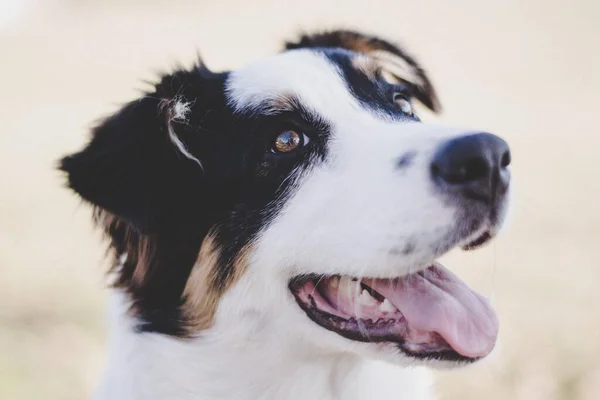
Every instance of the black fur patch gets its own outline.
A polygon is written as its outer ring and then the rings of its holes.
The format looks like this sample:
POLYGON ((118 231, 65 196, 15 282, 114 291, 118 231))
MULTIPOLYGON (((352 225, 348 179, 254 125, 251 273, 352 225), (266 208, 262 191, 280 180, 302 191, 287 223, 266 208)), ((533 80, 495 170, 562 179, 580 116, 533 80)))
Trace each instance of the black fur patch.
MULTIPOLYGON (((330 122, 308 110, 290 93, 285 110, 273 115, 255 109, 235 113, 228 103, 225 92, 229 73, 213 73, 201 64, 189 70, 179 70, 163 77, 152 92, 126 105, 95 128, 91 140, 83 150, 62 159, 59 168, 67 174, 69 187, 95 208, 94 216, 109 238, 114 260, 115 286, 126 291, 133 303, 132 310, 140 321, 139 329, 181 336, 187 334, 183 292, 204 240, 209 232, 220 250, 214 285, 226 289, 235 277, 234 265, 237 257, 253 240, 258 232, 273 219, 293 189, 293 180, 290 175, 319 163, 326 158, 330 122), (271 149, 276 136, 287 129, 304 133, 311 138, 309 145, 290 153, 272 153, 271 149), (173 133, 190 154, 201 162, 202 168, 173 143, 173 133), (177 111, 177 103, 186 105, 183 113, 177 111), (127 257, 124 262, 118 261, 125 253, 127 257)), ((372 48, 383 48, 400 55, 422 72, 413 59, 387 42, 353 33, 332 32, 328 34, 303 37, 297 44, 288 44, 288 48, 309 47, 342 47, 322 50, 339 68, 350 89, 363 104, 398 115, 398 110, 392 109, 394 88, 352 67, 352 51, 368 52, 372 48)), ((435 107, 435 96, 431 87, 415 88, 415 96, 431 107, 435 107)))
POLYGON ((411 87, 406 85, 391 84, 387 82, 380 76, 370 77, 362 71, 354 67, 352 61, 354 54, 348 51, 335 49, 336 50, 328 49, 325 53, 329 60, 337 66, 350 92, 357 98, 361 105, 378 113, 394 119, 413 120, 418 120, 414 114, 406 114, 397 108, 394 101, 394 97, 397 93, 407 98, 412 98, 411 87))
POLYGON ((125 106, 94 129, 91 142, 80 152, 63 158, 59 168, 67 173, 70 187, 96 208, 95 217, 110 238, 115 261, 116 287, 125 289, 133 302, 133 309, 140 321, 139 329, 183 336, 187 324, 181 312, 183 290, 199 252, 202 241, 209 231, 215 233, 215 240, 221 249, 217 269, 217 285, 226 287, 231 278, 235 257, 274 216, 290 191, 293 179, 285 179, 294 172, 325 159, 329 125, 297 104, 289 110, 276 115, 234 113, 225 100, 224 89, 228 73, 215 74, 200 66, 189 71, 179 71, 164 77, 153 92, 125 106), (202 167, 182 154, 171 141, 168 134, 168 114, 164 109, 175 99, 188 102, 190 106, 186 121, 171 121, 173 129, 191 154, 202 162, 202 167), (311 139, 309 145, 291 153, 275 154, 270 149, 277 134, 290 129, 306 133, 311 139), (123 265, 118 265, 118 259, 125 252, 128 258, 123 265))

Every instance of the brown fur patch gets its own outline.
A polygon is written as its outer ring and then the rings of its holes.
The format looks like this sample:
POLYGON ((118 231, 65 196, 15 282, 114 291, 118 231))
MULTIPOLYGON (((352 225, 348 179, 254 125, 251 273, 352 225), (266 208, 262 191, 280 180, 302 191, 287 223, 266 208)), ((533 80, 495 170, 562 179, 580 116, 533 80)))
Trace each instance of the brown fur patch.
POLYGON ((291 94, 281 94, 271 101, 269 107, 271 112, 293 111, 295 108, 295 104, 297 104, 297 100, 295 96, 291 94))
MULTIPOLYGON (((179 313, 178 320, 180 327, 177 336, 182 338, 189 337, 212 326, 217 307, 222 295, 238 281, 247 269, 251 252, 251 245, 243 247, 234 258, 230 265, 222 265, 221 250, 216 240, 216 235, 213 231, 207 235, 202 242, 196 261, 191 269, 178 306, 179 313)), ((137 299, 146 294, 149 286, 160 286, 163 281, 156 283, 156 250, 157 238, 151 235, 141 235, 122 219, 104 210, 96 209, 94 215, 95 220, 112 240, 111 250, 115 256, 115 262, 109 271, 112 287, 125 290, 133 301, 129 310, 130 315, 137 317, 144 309, 137 299)))
POLYGON ((219 280, 220 247, 216 242, 214 234, 209 234, 204 240, 200 249, 198 259, 191 272, 183 293, 184 302, 182 306, 182 313, 186 320, 190 335, 209 328, 213 325, 215 314, 221 297, 234 283, 238 281, 246 270, 248 265, 249 247, 244 247, 235 258, 231 267, 232 271, 228 276, 225 282, 219 280))
POLYGON ((363 72, 367 76, 372 79, 376 77, 381 67, 373 58, 365 55, 358 55, 352 59, 352 66, 356 69, 363 72))
POLYGON ((408 82, 422 87, 425 83, 422 77, 418 73, 414 66, 412 66, 403 58, 384 50, 376 50, 371 55, 385 73, 389 74, 394 78, 408 82))
POLYGON ((132 289, 136 287, 140 287, 144 285, 145 278, 148 274, 149 263, 152 256, 152 241, 151 237, 145 237, 140 235, 136 232, 125 222, 113 214, 103 210, 97 209, 94 214, 94 218, 103 228, 109 237, 113 237, 118 232, 122 240, 119 247, 115 249, 116 257, 126 253, 126 263, 133 265, 133 269, 128 273, 122 273, 123 266, 121 262, 117 263, 110 269, 109 273, 115 273, 116 279, 110 284, 114 287, 132 289))
POLYGON ((382 75, 384 79, 390 83, 397 83, 404 81, 422 86, 424 83, 422 79, 416 72, 415 68, 408 63, 402 58, 385 50, 373 50, 364 55, 359 55, 353 58, 352 63, 353 67, 367 75, 370 78, 375 78, 378 74, 382 75))
MULTIPOLYGON (((178 336, 189 337, 212 326, 215 314, 221 297, 234 283, 238 281, 247 269, 252 246, 246 246, 237 254, 229 267, 229 272, 224 279, 221 252, 214 232, 208 234, 202 242, 195 264, 192 268, 184 288, 179 309, 182 330, 178 336)), ((130 294, 133 301, 129 311, 131 315, 137 315, 141 310, 135 300, 151 281, 153 277, 156 238, 140 234, 128 224, 113 214, 97 208, 94 214, 95 220, 113 240, 111 248, 115 253, 116 261, 109 271, 109 275, 112 279, 111 286, 116 288, 123 289, 130 294)))
POLYGON ((382 49, 382 47, 375 38, 372 38, 365 35, 357 34, 353 32, 340 32, 339 37, 342 47, 350 49, 357 52, 365 53, 369 53, 373 51, 382 49))

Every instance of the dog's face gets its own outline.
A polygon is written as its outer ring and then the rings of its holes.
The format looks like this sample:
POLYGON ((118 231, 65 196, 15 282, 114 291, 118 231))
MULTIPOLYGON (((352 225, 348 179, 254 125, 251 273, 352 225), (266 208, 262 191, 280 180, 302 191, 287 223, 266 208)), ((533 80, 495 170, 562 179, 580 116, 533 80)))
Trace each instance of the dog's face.
POLYGON ((115 285, 127 291, 142 329, 185 337, 211 334, 265 335, 287 343, 301 343, 324 352, 350 351, 399 363, 434 359, 441 363, 476 360, 488 354, 494 346, 499 323, 487 302, 434 260, 455 246, 473 248, 495 236, 504 217, 508 192, 508 147, 501 139, 489 134, 420 123, 411 105, 415 99, 435 111, 439 104, 428 77, 412 58, 388 42, 354 33, 339 32, 303 37, 284 52, 232 72, 215 74, 202 67, 165 76, 153 93, 129 104, 96 128, 92 140, 83 151, 63 159, 61 168, 68 173, 70 186, 95 206, 97 221, 104 226, 115 251, 115 285))

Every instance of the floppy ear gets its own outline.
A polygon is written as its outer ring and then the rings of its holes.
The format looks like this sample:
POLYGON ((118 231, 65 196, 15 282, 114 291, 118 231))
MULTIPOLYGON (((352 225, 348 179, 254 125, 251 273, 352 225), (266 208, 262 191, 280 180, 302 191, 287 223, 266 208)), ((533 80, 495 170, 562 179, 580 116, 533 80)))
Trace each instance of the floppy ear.
POLYGON ((198 254, 202 241, 213 223, 214 212, 207 213, 206 209, 213 210, 210 184, 203 169, 201 160, 208 159, 214 151, 214 146, 204 145, 211 132, 219 130, 223 119, 216 110, 225 110, 223 86, 226 74, 213 74, 201 65, 189 71, 180 71, 164 77, 151 93, 127 104, 96 127, 90 141, 83 150, 62 159, 59 168, 67 174, 69 187, 94 206, 94 217, 110 239, 114 257, 112 285, 125 290, 132 302, 132 308, 140 322, 140 329, 180 334, 184 328, 179 310, 185 285, 198 254))
POLYGON ((382 39, 352 31, 344 30, 336 30, 328 32, 302 35, 297 41, 286 42, 285 48, 289 50, 301 48, 322 47, 337 47, 365 54, 371 56, 379 63, 383 70, 395 78, 411 86, 415 97, 422 103, 434 112, 441 112, 441 107, 432 83, 423 69, 412 56, 396 45, 382 39))
POLYGON ((193 201, 199 194, 202 172, 199 160, 189 152, 184 141, 186 119, 191 110, 193 99, 187 99, 179 93, 185 92, 184 78, 180 74, 165 77, 153 93, 129 103, 94 129, 91 141, 83 150, 62 159, 59 168, 67 173, 69 186, 88 202, 117 216, 142 233, 152 232, 161 221, 183 209, 182 203, 193 201))

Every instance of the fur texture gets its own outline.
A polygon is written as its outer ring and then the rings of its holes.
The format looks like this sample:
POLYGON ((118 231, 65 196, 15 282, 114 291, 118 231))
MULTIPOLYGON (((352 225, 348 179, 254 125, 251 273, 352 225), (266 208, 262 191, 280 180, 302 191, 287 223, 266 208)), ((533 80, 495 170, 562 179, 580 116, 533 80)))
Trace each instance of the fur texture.
POLYGON ((471 134, 471 130, 422 124, 406 104, 415 98, 435 111, 440 104, 426 73, 406 51, 381 39, 345 30, 305 36, 287 44, 285 51, 230 72, 213 73, 203 65, 163 77, 153 92, 128 104, 95 128, 90 143, 80 152, 63 158, 60 168, 67 173, 69 186, 94 207, 96 220, 110 238, 114 264, 112 271, 111 341, 108 368, 96 400, 203 399, 359 399, 391 397, 398 399, 432 399, 430 378, 419 364, 448 365, 448 361, 416 359, 400 351, 395 344, 351 341, 312 322, 296 302, 288 286, 294 277, 314 274, 382 278, 402 277, 422 268, 453 247, 468 244, 486 232, 495 233, 503 218, 506 203, 484 204, 461 199, 441 189, 432 178, 430 166, 438 148, 451 139, 471 134), (302 133, 298 148, 288 153, 278 152, 273 145, 280 133, 290 131, 302 133), (396 104, 398 96, 404 101, 402 110, 396 104))

